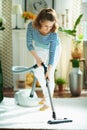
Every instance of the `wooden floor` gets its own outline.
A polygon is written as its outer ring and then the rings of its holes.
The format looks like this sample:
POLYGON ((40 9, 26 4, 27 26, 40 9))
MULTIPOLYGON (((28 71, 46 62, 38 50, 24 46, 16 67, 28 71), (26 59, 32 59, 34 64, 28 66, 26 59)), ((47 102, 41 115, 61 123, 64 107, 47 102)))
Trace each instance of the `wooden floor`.
MULTIPOLYGON (((72 97, 72 96, 69 90, 65 90, 61 93, 57 90, 54 91, 54 96, 55 98, 60 97, 64 98, 71 97, 72 97)), ((15 91, 14 92, 13 88, 4 88, 3 91, 4 97, 14 97, 15 91)), ((81 95, 79 96, 83 97, 87 97, 87 89, 83 89, 81 95)), ((42 98, 43 96, 42 90, 37 90, 36 92, 38 96, 38 97, 42 98)))
MULTIPOLYGON (((14 97, 14 95, 16 91, 15 91, 11 88, 4 88, 3 90, 4 96, 9 97, 14 97)), ((43 97, 42 91, 36 91, 36 92, 39 97, 43 97)))

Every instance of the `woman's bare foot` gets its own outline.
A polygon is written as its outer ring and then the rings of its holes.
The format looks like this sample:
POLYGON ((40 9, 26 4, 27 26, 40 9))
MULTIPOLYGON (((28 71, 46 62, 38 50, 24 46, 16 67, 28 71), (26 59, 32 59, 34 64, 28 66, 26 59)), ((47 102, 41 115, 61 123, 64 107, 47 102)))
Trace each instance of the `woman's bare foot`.
POLYGON ((44 104, 45 100, 45 98, 42 98, 40 102, 38 103, 40 104, 44 104))
POLYGON ((45 104, 40 108, 40 111, 44 111, 49 108, 49 106, 45 104))

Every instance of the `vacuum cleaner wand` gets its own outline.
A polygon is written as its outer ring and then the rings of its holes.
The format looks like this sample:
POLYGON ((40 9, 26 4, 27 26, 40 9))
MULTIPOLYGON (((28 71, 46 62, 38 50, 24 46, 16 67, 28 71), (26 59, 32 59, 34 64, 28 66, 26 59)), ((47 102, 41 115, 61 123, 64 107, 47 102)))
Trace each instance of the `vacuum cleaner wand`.
MULTIPOLYGON (((52 116, 53 120, 49 120, 48 123, 49 124, 54 124, 65 123, 72 122, 72 120, 70 119, 65 118, 61 119, 56 119, 56 114, 54 108, 52 99, 50 91, 49 84, 50 81, 49 81, 47 77, 46 81, 46 85, 48 92, 49 97, 52 110, 52 116)), ((47 68, 43 63, 42 65, 44 68, 44 73, 46 73, 47 72, 47 68)))
POLYGON ((55 121, 56 119, 56 114, 54 110, 52 99, 51 100, 51 95, 50 90, 48 86, 49 85, 49 81, 50 80, 46 79, 46 88, 47 86, 49 96, 50 102, 52 109, 52 116, 55 121))

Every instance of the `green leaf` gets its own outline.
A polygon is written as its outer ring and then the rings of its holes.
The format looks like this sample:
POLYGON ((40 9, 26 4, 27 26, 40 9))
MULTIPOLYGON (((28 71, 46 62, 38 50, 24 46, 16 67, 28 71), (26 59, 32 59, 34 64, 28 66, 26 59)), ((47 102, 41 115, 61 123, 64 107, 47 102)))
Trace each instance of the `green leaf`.
MULTIPOLYGON (((65 29, 61 27, 59 27, 59 31, 64 32, 69 35, 76 37, 76 34, 77 30, 76 29, 80 22, 82 17, 83 17, 83 14, 80 14, 78 18, 77 18, 75 23, 73 29, 65 29)), ((82 37, 81 35, 80 37, 82 37)))
POLYGON ((76 21, 74 25, 74 28, 73 29, 75 30, 80 22, 83 16, 83 14, 79 15, 79 16, 76 21))
POLYGON ((79 67, 79 64, 80 60, 78 59, 72 59, 71 63, 72 61, 72 66, 75 67, 79 67))
POLYGON ((64 30, 64 32, 70 35, 75 36, 76 36, 76 30, 64 30))
POLYGON ((76 36, 76 30, 73 29, 73 30, 68 29, 68 30, 61 27, 59 27, 59 31, 64 32, 69 35, 76 36))
POLYGON ((55 82, 57 85, 61 85, 66 84, 66 80, 64 78, 60 77, 59 79, 58 77, 55 81, 55 82))
POLYGON ((80 34, 78 37, 78 39, 82 40, 83 38, 83 34, 80 34))
POLYGON ((0 26, 0 30, 4 30, 6 28, 2 26, 1 28, 0 26))

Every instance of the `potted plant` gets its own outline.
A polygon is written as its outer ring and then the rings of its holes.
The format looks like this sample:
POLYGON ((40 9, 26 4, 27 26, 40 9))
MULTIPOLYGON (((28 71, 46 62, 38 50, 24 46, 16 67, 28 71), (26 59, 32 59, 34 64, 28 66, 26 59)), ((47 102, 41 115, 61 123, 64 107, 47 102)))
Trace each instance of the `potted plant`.
POLYGON ((59 92, 62 92, 63 91, 63 87, 65 83, 66 85, 66 80, 64 78, 60 77, 55 79, 55 83, 58 87, 59 88, 59 92))
POLYGON ((31 20, 35 19, 36 15, 31 12, 25 12, 27 11, 23 12, 22 17, 23 18, 26 20, 24 21, 28 20, 33 19, 31 20))
POLYGON ((79 59, 78 58, 80 59, 82 56, 82 51, 80 50, 80 46, 83 41, 83 34, 81 34, 77 35, 77 28, 80 23, 83 16, 83 14, 80 14, 78 18, 77 18, 73 27, 73 29, 65 29, 61 27, 59 27, 59 31, 63 32, 70 36, 72 36, 73 48, 73 50, 71 54, 73 59, 74 58, 77 59, 75 58, 79 59))
POLYGON ((22 18, 24 18, 24 27, 27 28, 27 26, 29 23, 30 22, 34 19, 35 19, 36 15, 34 13, 30 12, 24 11, 22 15, 22 18))
POLYGON ((71 59, 73 69, 74 68, 79 68, 79 64, 80 60, 78 59, 71 59))
POLYGON ((73 41, 73 49, 71 53, 72 58, 78 59, 82 58, 82 54, 83 56, 82 51, 80 48, 81 43, 83 43, 83 35, 81 34, 77 37, 76 41, 74 38, 73 41))

